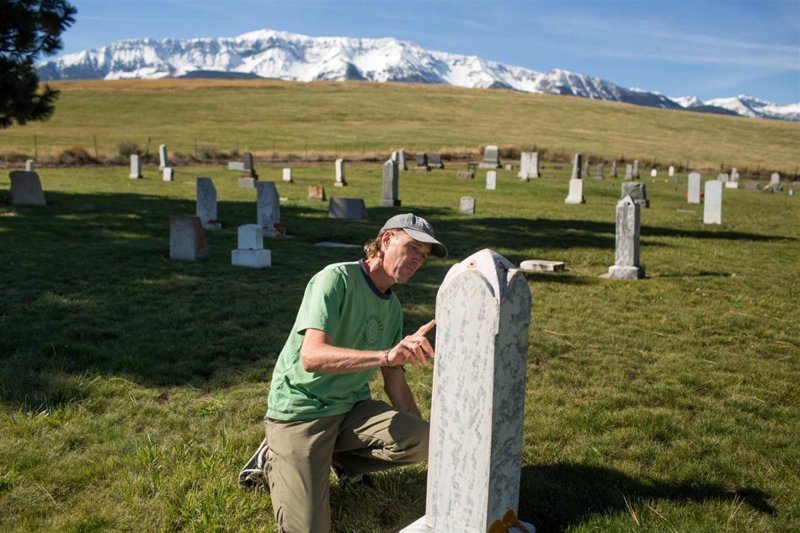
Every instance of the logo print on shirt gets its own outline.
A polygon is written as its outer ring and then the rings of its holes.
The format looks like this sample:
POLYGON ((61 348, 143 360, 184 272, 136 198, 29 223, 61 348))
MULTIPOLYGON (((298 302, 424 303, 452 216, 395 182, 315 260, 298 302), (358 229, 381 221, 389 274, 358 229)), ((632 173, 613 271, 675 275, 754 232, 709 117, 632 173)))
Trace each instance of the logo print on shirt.
POLYGON ((375 314, 371 314, 367 318, 365 322, 364 338, 365 346, 371 348, 376 347, 382 335, 383 329, 383 322, 379 316, 375 314))

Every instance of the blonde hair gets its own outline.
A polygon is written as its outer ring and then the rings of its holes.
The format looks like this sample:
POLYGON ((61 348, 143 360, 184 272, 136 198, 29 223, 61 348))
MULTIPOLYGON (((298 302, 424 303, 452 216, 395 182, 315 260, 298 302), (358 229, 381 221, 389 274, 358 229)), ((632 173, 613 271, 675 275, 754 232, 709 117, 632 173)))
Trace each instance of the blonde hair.
POLYGON ((399 231, 396 229, 387 229, 379 232, 377 236, 373 239, 367 242, 364 246, 364 250, 367 261, 368 260, 373 258, 379 256, 381 249, 381 245, 383 237, 388 231, 392 237, 399 231))

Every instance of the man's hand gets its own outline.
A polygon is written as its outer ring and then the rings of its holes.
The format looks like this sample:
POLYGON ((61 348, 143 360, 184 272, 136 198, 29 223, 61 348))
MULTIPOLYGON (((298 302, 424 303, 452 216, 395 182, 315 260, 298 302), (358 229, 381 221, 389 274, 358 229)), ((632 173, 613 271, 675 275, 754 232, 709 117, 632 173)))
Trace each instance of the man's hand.
POLYGON ((388 352, 387 359, 390 366, 409 364, 417 368, 421 365, 426 365, 428 358, 432 358, 436 355, 431 345, 425 335, 435 324, 435 319, 419 328, 417 332, 404 338, 388 352))

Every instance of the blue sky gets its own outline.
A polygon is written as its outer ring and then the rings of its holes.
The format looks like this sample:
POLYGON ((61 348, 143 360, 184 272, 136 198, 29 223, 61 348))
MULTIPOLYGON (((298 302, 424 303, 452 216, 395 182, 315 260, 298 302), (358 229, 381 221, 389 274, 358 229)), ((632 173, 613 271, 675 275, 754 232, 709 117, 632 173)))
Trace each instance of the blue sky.
POLYGON ((660 0, 603 0, 591 1, 569 0, 411 0, 72 0, 78 11, 76 23, 63 34, 64 54, 99 47, 123 38, 178 38, 231 36, 266 28, 315 36, 390 37, 414 42, 425 48, 480 57, 541 72, 559 68, 603 78, 625 87, 637 87, 674 96, 696 96, 702 99, 748 94, 778 103, 800 103, 800 0, 660 0))

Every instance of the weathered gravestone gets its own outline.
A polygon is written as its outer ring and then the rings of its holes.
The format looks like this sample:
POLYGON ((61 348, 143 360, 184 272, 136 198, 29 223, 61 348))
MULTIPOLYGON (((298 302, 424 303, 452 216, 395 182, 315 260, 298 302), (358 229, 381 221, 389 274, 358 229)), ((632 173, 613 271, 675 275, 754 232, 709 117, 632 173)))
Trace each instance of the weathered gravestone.
POLYGON ((579 152, 574 155, 572 168, 571 179, 582 179, 582 156, 579 152))
POLYGON ((469 196, 465 196, 460 199, 459 213, 471 215, 475 214, 475 208, 476 204, 474 198, 469 196))
POLYGON ((335 160, 335 187, 342 187, 347 186, 347 183, 345 173, 345 162, 342 158, 335 160))
POLYGON ((497 146, 493 145, 487 145, 484 149, 482 160, 478 167, 483 168, 494 169, 501 168, 501 164, 499 156, 499 150, 497 146))
POLYGON ((649 201, 647 198, 645 183, 633 182, 631 183, 622 183, 621 194, 621 199, 630 196, 635 203, 641 207, 649 208, 649 201))
POLYGON ((238 227, 238 248, 231 251, 231 259, 232 265, 253 268, 263 268, 271 266, 271 251, 263 248, 263 231, 260 225, 254 224, 243 225, 238 227))
POLYGON ((280 209, 278 192, 273 182, 260 182, 256 184, 257 196, 257 224, 263 229, 264 237, 281 237, 285 235, 285 230, 280 221, 280 209))
POLYGON ((640 175, 639 167, 639 163, 638 159, 633 161, 633 166, 632 171, 633 179, 639 179, 640 175))
POLYGON ((567 198, 565 200, 565 204, 582 204, 586 202, 583 196, 583 179, 569 179, 569 190, 567 198))
POLYGON ((35 172, 35 161, 32 159, 28 159, 27 161, 26 159, 25 171, 30 172, 35 172))
POLYGON ((397 161, 389 159, 385 162, 383 166, 382 197, 378 204, 385 207, 390 206, 398 207, 402 204, 399 198, 399 171, 397 161))
POLYGON ((428 159, 428 163, 430 168, 443 169, 445 168, 440 154, 430 154, 428 159))
POLYGON ((159 160, 159 170, 161 171, 170 165, 168 163, 167 147, 164 143, 158 146, 159 160))
POLYGON ((496 190, 497 173, 493 170, 489 170, 491 171, 487 171, 486 178, 486 190, 496 190))
POLYGON ((717 177, 717 180, 721 182, 725 183, 729 181, 729 175, 726 173, 719 173, 717 177))
POLYGON ((325 201, 326 197, 324 187, 320 186, 309 186, 308 193, 308 199, 314 201, 325 201))
POLYGON ((196 180, 196 215, 199 218, 204 229, 213 230, 221 229, 222 225, 217 219, 217 192, 212 180, 210 177, 198 177, 196 180))
MULTIPOLYGON (((254 167, 254 160, 251 152, 243 152, 243 162, 241 166, 241 172, 238 183, 240 188, 250 189, 255 188, 258 177, 254 167)), ((237 170, 240 167, 236 167, 237 170)))
POLYGON ((565 262, 548 260, 530 259, 530 260, 521 261, 519 269, 524 272, 529 273, 546 273, 564 271, 565 269, 565 262))
POLYGON ((740 175, 737 168, 733 168, 731 171, 730 178, 731 181, 736 181, 737 183, 740 179, 740 175))
POLYGON ((463 532, 512 531, 515 526, 521 532, 534 531, 533 525, 521 523, 517 517, 520 494, 525 392, 531 306, 531 294, 524 276, 509 261, 492 250, 484 249, 472 255, 450 269, 438 291, 436 305, 436 362, 434 369, 426 502, 426 514, 402 532, 463 532))
POLYGON ((292 169, 290 168, 283 168, 282 171, 282 181, 285 182, 289 183, 293 183, 292 169))
POLYGON ((415 156, 415 170, 420 170, 429 171, 430 169, 428 162, 428 153, 416 153, 415 156))
POLYGON ((675 167, 673 166, 669 166, 668 171, 668 175, 669 177, 673 177, 675 174, 675 167))
POLYGON ((597 164, 596 170, 594 178, 600 180, 604 180, 604 164, 605 163, 601 162, 597 164))
POLYGON ((616 160, 613 160, 611 164, 611 169, 610 173, 611 177, 616 178, 617 178, 617 164, 616 160))
POLYGON ((196 216, 170 216, 170 259, 186 261, 192 261, 208 257, 209 251, 205 235, 200 219, 196 216))
POLYGON ((400 150, 392 152, 391 159, 397 162, 399 171, 407 171, 407 165, 406 161, 407 155, 405 150, 400 150))
POLYGON ((688 176, 688 181, 687 202, 691 204, 699 204, 701 201, 701 175, 697 172, 691 172, 688 176))
POLYGON ((364 220, 368 218, 366 207, 363 199, 359 198, 349 198, 331 197, 329 204, 329 218, 357 220, 364 220))
POLYGON ((10 182, 11 205, 46 206, 46 199, 44 194, 39 176, 36 172, 32 172, 17 170, 9 172, 10 182))
POLYGON ((617 203, 616 212, 615 264, 609 268, 609 272, 601 277, 605 278, 631 280, 645 278, 645 269, 640 263, 639 253, 640 239, 640 222, 641 218, 640 207, 631 197, 627 196, 617 203))
POLYGON ((471 180, 475 178, 475 171, 473 170, 462 170, 457 172, 457 179, 462 180, 471 180))
POLYGON ((704 224, 721 224, 722 220, 722 199, 723 183, 717 180, 710 180, 705 182, 704 195, 704 216, 703 218, 704 224))
POLYGON ((528 180, 532 178, 540 178, 539 169, 538 152, 522 152, 521 155, 520 171, 517 176, 522 180, 528 180))
POLYGON ((776 185, 780 184, 781 180, 781 177, 779 173, 775 172, 771 174, 770 180, 770 184, 776 185))
POLYGON ((139 154, 130 154, 130 170, 129 179, 142 179, 141 166, 141 160, 139 154))
POLYGON ((624 179, 626 180, 630 180, 634 179, 633 166, 632 164, 626 164, 625 176, 624 179))
POLYGON ((171 167, 166 167, 162 169, 162 180, 166 182, 169 182, 174 181, 175 177, 174 169, 171 167))

